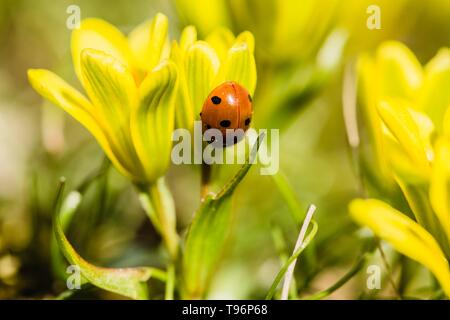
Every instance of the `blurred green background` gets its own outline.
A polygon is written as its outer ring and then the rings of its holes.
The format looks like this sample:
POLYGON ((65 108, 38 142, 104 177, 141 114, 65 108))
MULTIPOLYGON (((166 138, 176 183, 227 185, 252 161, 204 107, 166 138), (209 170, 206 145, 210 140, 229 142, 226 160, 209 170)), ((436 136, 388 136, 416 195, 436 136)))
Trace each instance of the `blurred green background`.
MULTIPOLYGON (((66 27, 67 7, 73 3, 81 7, 81 17, 99 17, 115 25, 125 33, 160 11, 169 17, 171 38, 176 39, 185 25, 194 24, 202 38, 217 27, 226 26, 236 33, 249 29, 255 36, 258 83, 254 101, 257 128, 281 128, 280 168, 295 191, 303 210, 311 203, 316 204, 319 233, 314 242, 314 257, 299 264, 296 272, 300 287, 310 293, 326 288, 346 272, 356 259, 362 243, 361 236, 347 214, 348 201, 358 195, 359 183, 347 142, 342 113, 342 85, 345 66, 352 63, 360 52, 374 49, 382 41, 392 39, 402 41, 414 51, 422 63, 428 61, 440 47, 450 46, 450 1, 383 1, 368 0, 322 1, 243 0, 205 1, 121 0, 63 1, 1 0, 0 5, 0 299, 17 298, 52 298, 64 290, 65 283, 52 270, 50 245, 52 208, 59 176, 66 177, 69 190, 106 165, 101 149, 83 127, 56 107, 42 100, 29 86, 26 75, 27 68, 44 68, 52 70, 77 87, 70 54, 70 30, 66 27), (381 10, 381 30, 369 30, 366 26, 368 5, 378 5, 381 10)), ((274 229, 282 233, 288 252, 292 250, 299 229, 270 176, 259 176, 259 170, 252 170, 239 188, 234 203, 237 214, 229 247, 220 268, 216 272, 209 298, 263 298, 280 267, 279 254, 273 238, 274 229)), ((107 173, 90 186, 81 209, 77 212, 68 235, 72 243, 87 260, 104 266, 161 265, 160 240, 140 207, 132 186, 112 168, 106 167, 107 173)), ((170 168, 168 180, 176 202, 179 230, 185 228, 199 204, 199 169, 194 167, 180 166, 170 168)), ((360 298, 366 289, 365 274, 361 274, 330 297, 341 299, 360 298)), ((116 297, 97 288, 78 293, 81 297, 110 298, 116 297)), ((378 295, 390 296, 389 287, 378 295)), ((233 170, 225 170, 220 174, 226 177, 233 170)), ((157 285, 153 288, 156 299, 159 293, 157 285)))

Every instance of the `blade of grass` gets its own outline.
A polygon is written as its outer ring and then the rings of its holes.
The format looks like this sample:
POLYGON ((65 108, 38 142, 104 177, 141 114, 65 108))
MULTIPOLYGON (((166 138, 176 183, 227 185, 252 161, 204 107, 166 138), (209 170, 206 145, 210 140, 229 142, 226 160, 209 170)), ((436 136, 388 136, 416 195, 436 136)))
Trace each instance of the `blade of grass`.
MULTIPOLYGON (((305 235, 314 213, 316 209, 316 205, 310 205, 307 212, 306 217, 301 228, 295 247, 294 250, 295 253, 300 247, 302 247, 305 235)), ((286 273, 282 290, 281 296, 281 300, 287 300, 292 279, 297 259, 293 259, 295 260, 290 264, 286 273)))
POLYGON ((304 298, 306 300, 319 300, 324 298, 327 297, 340 288, 356 275, 364 266, 367 262, 368 256, 367 254, 364 254, 350 270, 341 278, 331 286, 328 288, 320 292, 314 294, 308 297, 304 298))
MULTIPOLYGON (((306 211, 302 207, 294 190, 292 186, 284 173, 280 170, 277 174, 271 176, 278 190, 285 201, 294 220, 298 224, 302 223, 306 215, 306 211)), ((304 269, 308 270, 308 275, 314 270, 316 269, 316 243, 311 243, 306 251, 304 255, 304 269)))
POLYGON ((371 237, 363 242, 363 244, 360 255, 353 267, 341 278, 330 287, 320 292, 314 294, 303 299, 310 300, 317 300, 322 299, 328 296, 341 287, 351 279, 365 266, 367 262, 374 253, 377 247, 378 239, 371 237))
POLYGON ((280 170, 277 174, 271 176, 275 184, 286 203, 291 212, 294 219, 299 224, 304 218, 304 211, 303 211, 295 193, 293 190, 286 177, 280 170))
POLYGON ((272 299, 275 293, 280 282, 283 278, 286 272, 289 267, 298 257, 304 250, 316 235, 318 228, 317 223, 313 220, 311 220, 312 228, 310 232, 305 238, 301 246, 288 260, 283 266, 278 273, 273 282, 267 294, 265 299, 268 300, 272 299))
MULTIPOLYGON (((278 254, 280 259, 281 265, 284 265, 287 261, 289 257, 289 254, 288 254, 286 242, 283 235, 282 231, 280 227, 274 224, 272 224, 271 228, 271 232, 275 248, 278 254)), ((292 282, 290 288, 290 296, 294 299, 296 299, 297 293, 297 285, 295 279, 293 277, 292 282)))

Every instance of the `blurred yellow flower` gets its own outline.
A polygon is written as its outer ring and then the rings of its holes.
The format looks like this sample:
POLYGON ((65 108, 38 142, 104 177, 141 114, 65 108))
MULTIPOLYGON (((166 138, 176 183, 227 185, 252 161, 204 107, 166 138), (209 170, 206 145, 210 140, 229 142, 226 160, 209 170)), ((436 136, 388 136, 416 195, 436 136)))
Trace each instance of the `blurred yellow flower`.
POLYGON ((448 263, 440 247, 432 235, 421 226, 403 214, 382 201, 374 199, 356 199, 350 203, 350 212, 355 221, 362 225, 366 225, 371 228, 374 233, 381 238, 389 242, 395 249, 409 257, 423 264, 432 271, 441 284, 447 295, 450 295, 450 273, 448 263))
POLYGON ((343 51, 348 38, 348 31, 336 27, 337 18, 344 6, 338 0, 286 0, 282 1, 274 0, 259 1, 247 0, 215 0, 206 2, 201 0, 176 0, 176 8, 182 22, 186 25, 194 24, 201 35, 215 49, 219 59, 223 60, 225 49, 232 45, 233 35, 229 29, 235 32, 249 30, 242 34, 253 34, 258 44, 255 48, 258 67, 261 71, 255 102, 258 109, 252 122, 261 127, 281 128, 287 126, 295 117, 295 113, 312 99, 337 70, 340 65, 343 51), (230 46, 223 46, 228 42, 230 46))
POLYGON ((397 200, 392 192, 387 192, 383 185, 389 185, 391 189, 399 188, 414 215, 415 221, 380 200, 354 200, 350 205, 350 214, 359 224, 369 226, 376 235, 388 241, 400 252, 428 267, 440 282, 446 294, 450 297, 450 272, 448 262, 450 255, 450 208, 448 187, 450 168, 450 148, 448 115, 450 111, 450 50, 442 49, 423 69, 414 55, 406 46, 397 42, 386 42, 379 47, 375 56, 362 55, 358 61, 359 104, 362 120, 362 141, 363 169, 371 181, 376 193, 395 205, 397 200))
POLYGON ((30 82, 37 92, 66 111, 88 129, 97 140, 111 161, 119 171, 136 183, 155 183, 166 171, 170 163, 171 136, 174 125, 175 102, 177 79, 177 71, 175 65, 166 59, 168 55, 167 18, 159 13, 156 17, 133 30, 128 39, 117 29, 103 20, 95 19, 87 19, 82 21, 79 29, 75 30, 72 35, 72 54, 75 71, 87 94, 87 98, 56 75, 48 70, 32 69, 28 72, 30 82))
POLYGON ((258 48, 263 59, 279 62, 305 60, 314 55, 321 46, 324 39, 329 32, 342 6, 338 0, 305 0, 301 1, 293 0, 286 0, 282 1, 274 0, 257 1, 249 0, 214 0, 206 2, 201 0, 176 0, 176 7, 181 18, 184 23, 196 25, 201 35, 205 36, 218 29, 225 27, 238 30, 250 30, 259 42, 265 45, 258 48))

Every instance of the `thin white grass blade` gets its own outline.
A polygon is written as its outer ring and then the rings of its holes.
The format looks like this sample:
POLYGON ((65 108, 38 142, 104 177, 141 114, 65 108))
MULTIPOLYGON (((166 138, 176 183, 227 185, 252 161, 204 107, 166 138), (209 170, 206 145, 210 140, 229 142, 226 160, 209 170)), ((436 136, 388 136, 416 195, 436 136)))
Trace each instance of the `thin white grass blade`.
MULTIPOLYGON (((308 209, 306 216, 300 231, 295 247, 293 251, 293 254, 299 250, 303 244, 304 239, 309 225, 311 221, 313 215, 317 207, 313 204, 311 204, 308 209)), ((292 281, 294 271, 297 260, 296 258, 291 264, 288 269, 285 276, 281 296, 281 300, 287 300, 290 286, 292 281)))

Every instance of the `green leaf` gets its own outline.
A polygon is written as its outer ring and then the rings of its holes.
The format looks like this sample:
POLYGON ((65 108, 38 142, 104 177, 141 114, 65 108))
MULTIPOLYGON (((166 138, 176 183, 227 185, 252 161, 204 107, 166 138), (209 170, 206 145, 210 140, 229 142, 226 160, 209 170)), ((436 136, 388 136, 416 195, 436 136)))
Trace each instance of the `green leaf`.
POLYGON ((299 201, 287 178, 284 173, 280 172, 271 176, 276 186, 281 194, 289 209, 296 223, 300 223, 303 218, 305 214, 301 208, 299 201))
MULTIPOLYGON (((60 222, 63 232, 66 232, 79 205, 81 201, 81 194, 78 192, 71 192, 67 197, 60 209, 60 222)), ((67 277, 66 269, 67 267, 67 263, 58 246, 58 243, 55 236, 53 236, 51 241, 51 245, 52 267, 54 272, 59 278, 64 279, 67 277)))
POLYGON ((153 276, 161 280, 165 281, 165 272, 151 267, 110 268, 98 267, 89 263, 80 256, 69 242, 64 233, 62 221, 66 221, 81 203, 82 197, 79 192, 75 191, 69 194, 61 205, 61 209, 57 210, 53 218, 53 225, 56 239, 60 249, 70 264, 79 266, 81 274, 87 281, 100 288, 134 299, 148 299, 148 291, 146 282, 153 276))
POLYGON ((218 263, 228 237, 233 216, 231 209, 231 196, 236 188, 245 176, 253 163, 264 135, 260 135, 247 158, 245 163, 236 174, 216 195, 211 194, 206 196, 196 214, 190 226, 186 239, 184 255, 182 263, 183 277, 183 294, 185 298, 203 298, 207 289, 215 268, 218 263))
MULTIPOLYGON (((79 192, 71 192, 64 203, 60 210, 61 225, 64 232, 67 232, 72 222, 75 213, 81 200, 80 194, 83 194, 90 185, 98 179, 106 175, 111 164, 111 163, 106 156, 100 168, 86 177, 79 185, 76 190, 79 192), (68 198, 72 196, 72 200, 68 198)), ((51 238, 51 260, 53 273, 61 280, 65 280, 67 277, 67 262, 58 246, 54 233, 51 238)), ((55 199, 54 207, 54 211, 58 210, 58 206, 60 205, 63 188, 63 184, 65 183, 65 178, 60 178, 61 184, 59 191, 55 199)), ((69 293, 62 293, 61 296, 72 295, 69 293)), ((73 292, 69 288, 68 292, 73 292)))
POLYGON ((311 230, 302 243, 301 247, 295 252, 292 255, 286 262, 280 270, 274 280, 267 294, 265 299, 268 300, 272 299, 275 293, 280 282, 283 278, 289 267, 300 255, 304 251, 308 245, 314 238, 317 232, 318 228, 317 223, 313 220, 311 220, 312 229, 311 230))

